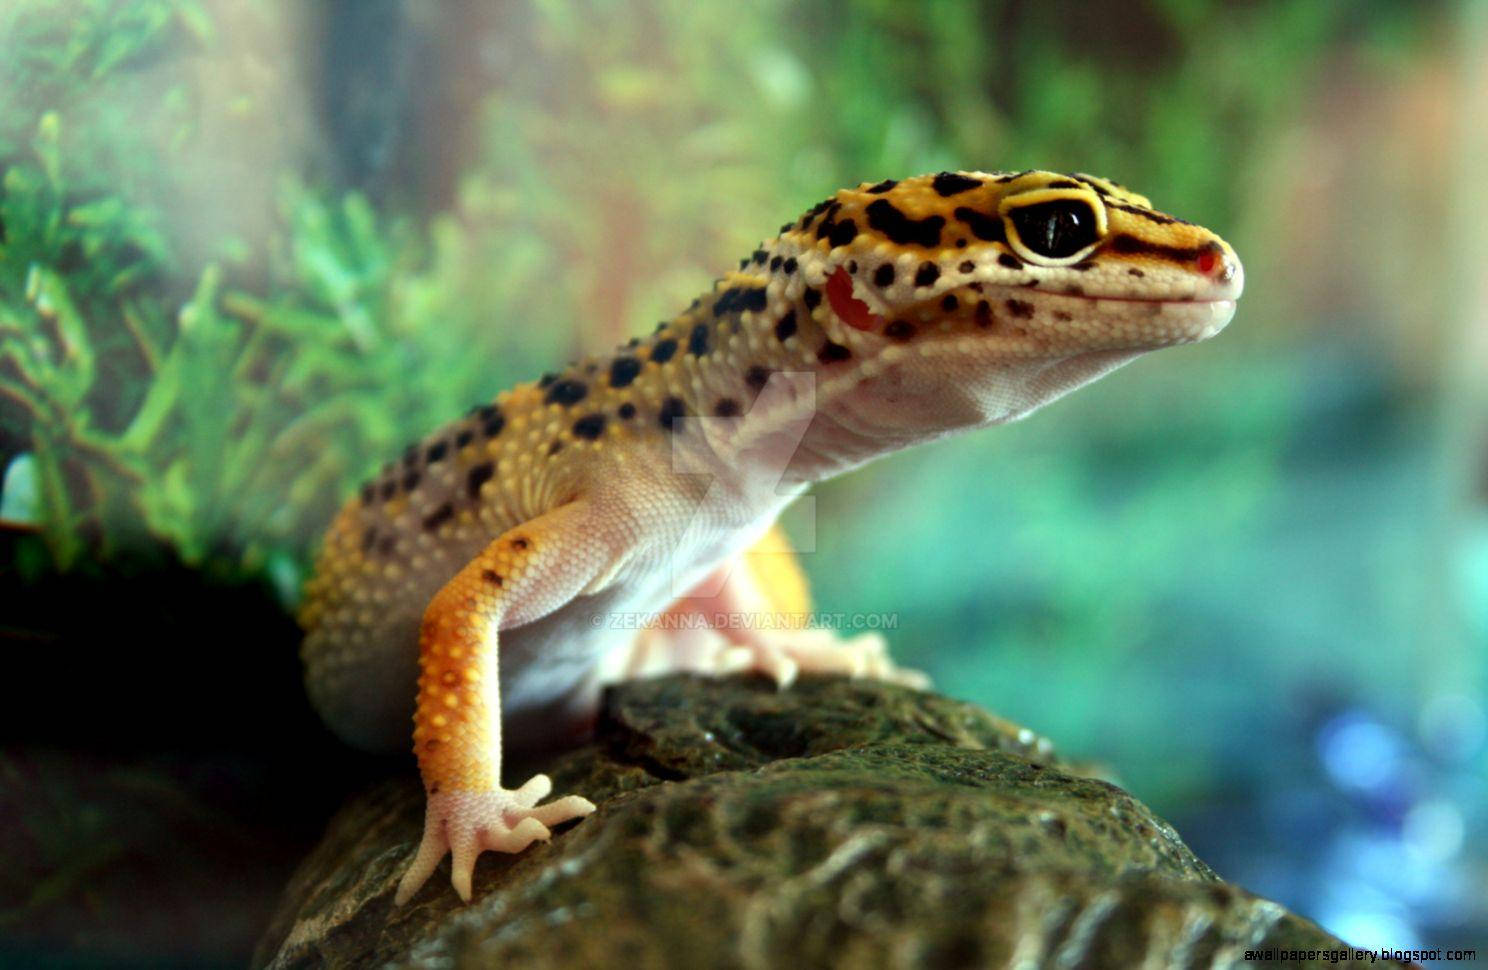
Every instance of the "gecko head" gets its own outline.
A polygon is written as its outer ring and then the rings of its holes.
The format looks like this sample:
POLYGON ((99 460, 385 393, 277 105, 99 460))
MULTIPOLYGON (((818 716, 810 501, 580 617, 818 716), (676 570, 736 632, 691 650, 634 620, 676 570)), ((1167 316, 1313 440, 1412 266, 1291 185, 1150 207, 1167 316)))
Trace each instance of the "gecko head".
POLYGON ((811 312, 830 340, 846 347, 853 358, 891 368, 902 386, 936 389, 953 380, 966 389, 978 423, 1014 418, 1148 350, 1206 339, 1228 324, 1243 286, 1243 269, 1232 247, 1209 230, 1153 209, 1148 199, 1100 177, 1029 170, 1021 173, 945 172, 845 189, 811 210, 781 236, 782 251, 795 253, 805 287, 818 286, 822 298, 811 312))

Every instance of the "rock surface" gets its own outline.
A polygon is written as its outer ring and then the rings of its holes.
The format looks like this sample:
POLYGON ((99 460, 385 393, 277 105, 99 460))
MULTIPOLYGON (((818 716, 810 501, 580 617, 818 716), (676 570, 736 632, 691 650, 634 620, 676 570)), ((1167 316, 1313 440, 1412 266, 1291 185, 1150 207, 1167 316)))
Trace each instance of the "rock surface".
MULTIPOLYGON (((299 868, 259 949, 256 964, 276 968, 333 966, 708 967, 1232 967, 1337 965, 1328 960, 1246 959, 1246 950, 1342 950, 1345 944, 1280 906, 1225 883, 1187 848, 1171 827, 1126 793, 1061 763, 1045 740, 968 704, 875 682, 809 678, 783 693, 757 677, 721 680, 673 677, 622 685, 608 693, 593 743, 543 764, 559 793, 582 793, 600 805, 596 813, 519 856, 482 855, 472 905, 461 905, 448 883, 447 861, 407 907, 392 907, 393 889, 422 832, 422 792, 412 772, 356 798, 334 818, 323 842, 299 868)), ((524 780, 531 771, 515 766, 507 781, 524 780)))

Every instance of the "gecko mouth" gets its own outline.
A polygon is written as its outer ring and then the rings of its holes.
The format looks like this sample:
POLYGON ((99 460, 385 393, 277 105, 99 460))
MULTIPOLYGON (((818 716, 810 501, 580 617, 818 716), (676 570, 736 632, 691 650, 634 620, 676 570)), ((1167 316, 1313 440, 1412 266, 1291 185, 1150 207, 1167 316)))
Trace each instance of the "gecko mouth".
POLYGON ((1209 299, 1187 298, 1157 299, 1142 297, 1106 296, 1085 294, 1064 293, 1060 294, 1043 294, 1092 301, 1130 303, 1160 306, 1169 305, 1207 305, 1226 304, 1233 305, 1237 302, 1237 298, 1217 298, 1209 299))

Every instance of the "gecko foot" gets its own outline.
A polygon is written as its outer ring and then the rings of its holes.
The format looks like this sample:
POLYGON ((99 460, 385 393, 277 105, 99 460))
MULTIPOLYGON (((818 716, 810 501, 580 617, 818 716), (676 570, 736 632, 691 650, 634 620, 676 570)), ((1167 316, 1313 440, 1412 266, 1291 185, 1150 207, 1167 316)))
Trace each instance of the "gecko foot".
POLYGON ((754 632, 743 643, 731 643, 720 651, 716 659, 718 672, 757 671, 766 674, 782 688, 787 687, 802 673, 820 673, 872 678, 926 690, 931 684, 930 678, 921 671, 897 666, 889 656, 886 641, 878 633, 868 633, 844 640, 829 629, 806 629, 788 631, 754 632))
POLYGON ((470 901, 474 864, 482 851, 519 853, 535 841, 546 841, 551 837, 550 826, 593 813, 595 805, 583 797, 570 795, 541 806, 535 804, 550 793, 553 784, 547 776, 538 774, 516 790, 474 791, 441 791, 428 796, 423 837, 415 857, 399 883, 394 900, 396 906, 406 903, 421 887, 447 852, 452 856, 451 882, 462 901, 470 901))

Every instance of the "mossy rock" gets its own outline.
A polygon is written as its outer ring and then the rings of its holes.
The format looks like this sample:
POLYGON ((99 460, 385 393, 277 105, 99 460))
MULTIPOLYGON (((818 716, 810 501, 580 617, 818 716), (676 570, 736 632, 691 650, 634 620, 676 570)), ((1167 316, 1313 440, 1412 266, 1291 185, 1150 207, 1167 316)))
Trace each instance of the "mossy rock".
POLYGON ((1225 883, 1188 849, 1171 827, 1118 787, 1083 775, 1056 757, 1047 741, 971 705, 879 682, 808 678, 783 693, 757 677, 714 680, 680 676, 624 684, 607 692, 593 743, 540 766, 554 778, 555 793, 581 793, 600 805, 597 812, 518 856, 483 855, 477 868, 475 900, 463 906, 448 885, 447 862, 406 907, 392 906, 393 889, 422 832, 422 792, 412 772, 351 801, 293 879, 255 960, 260 966, 721 967, 1203 967, 1312 966, 1303 959, 1246 959, 1246 950, 1342 950, 1345 944, 1280 906, 1225 883))

